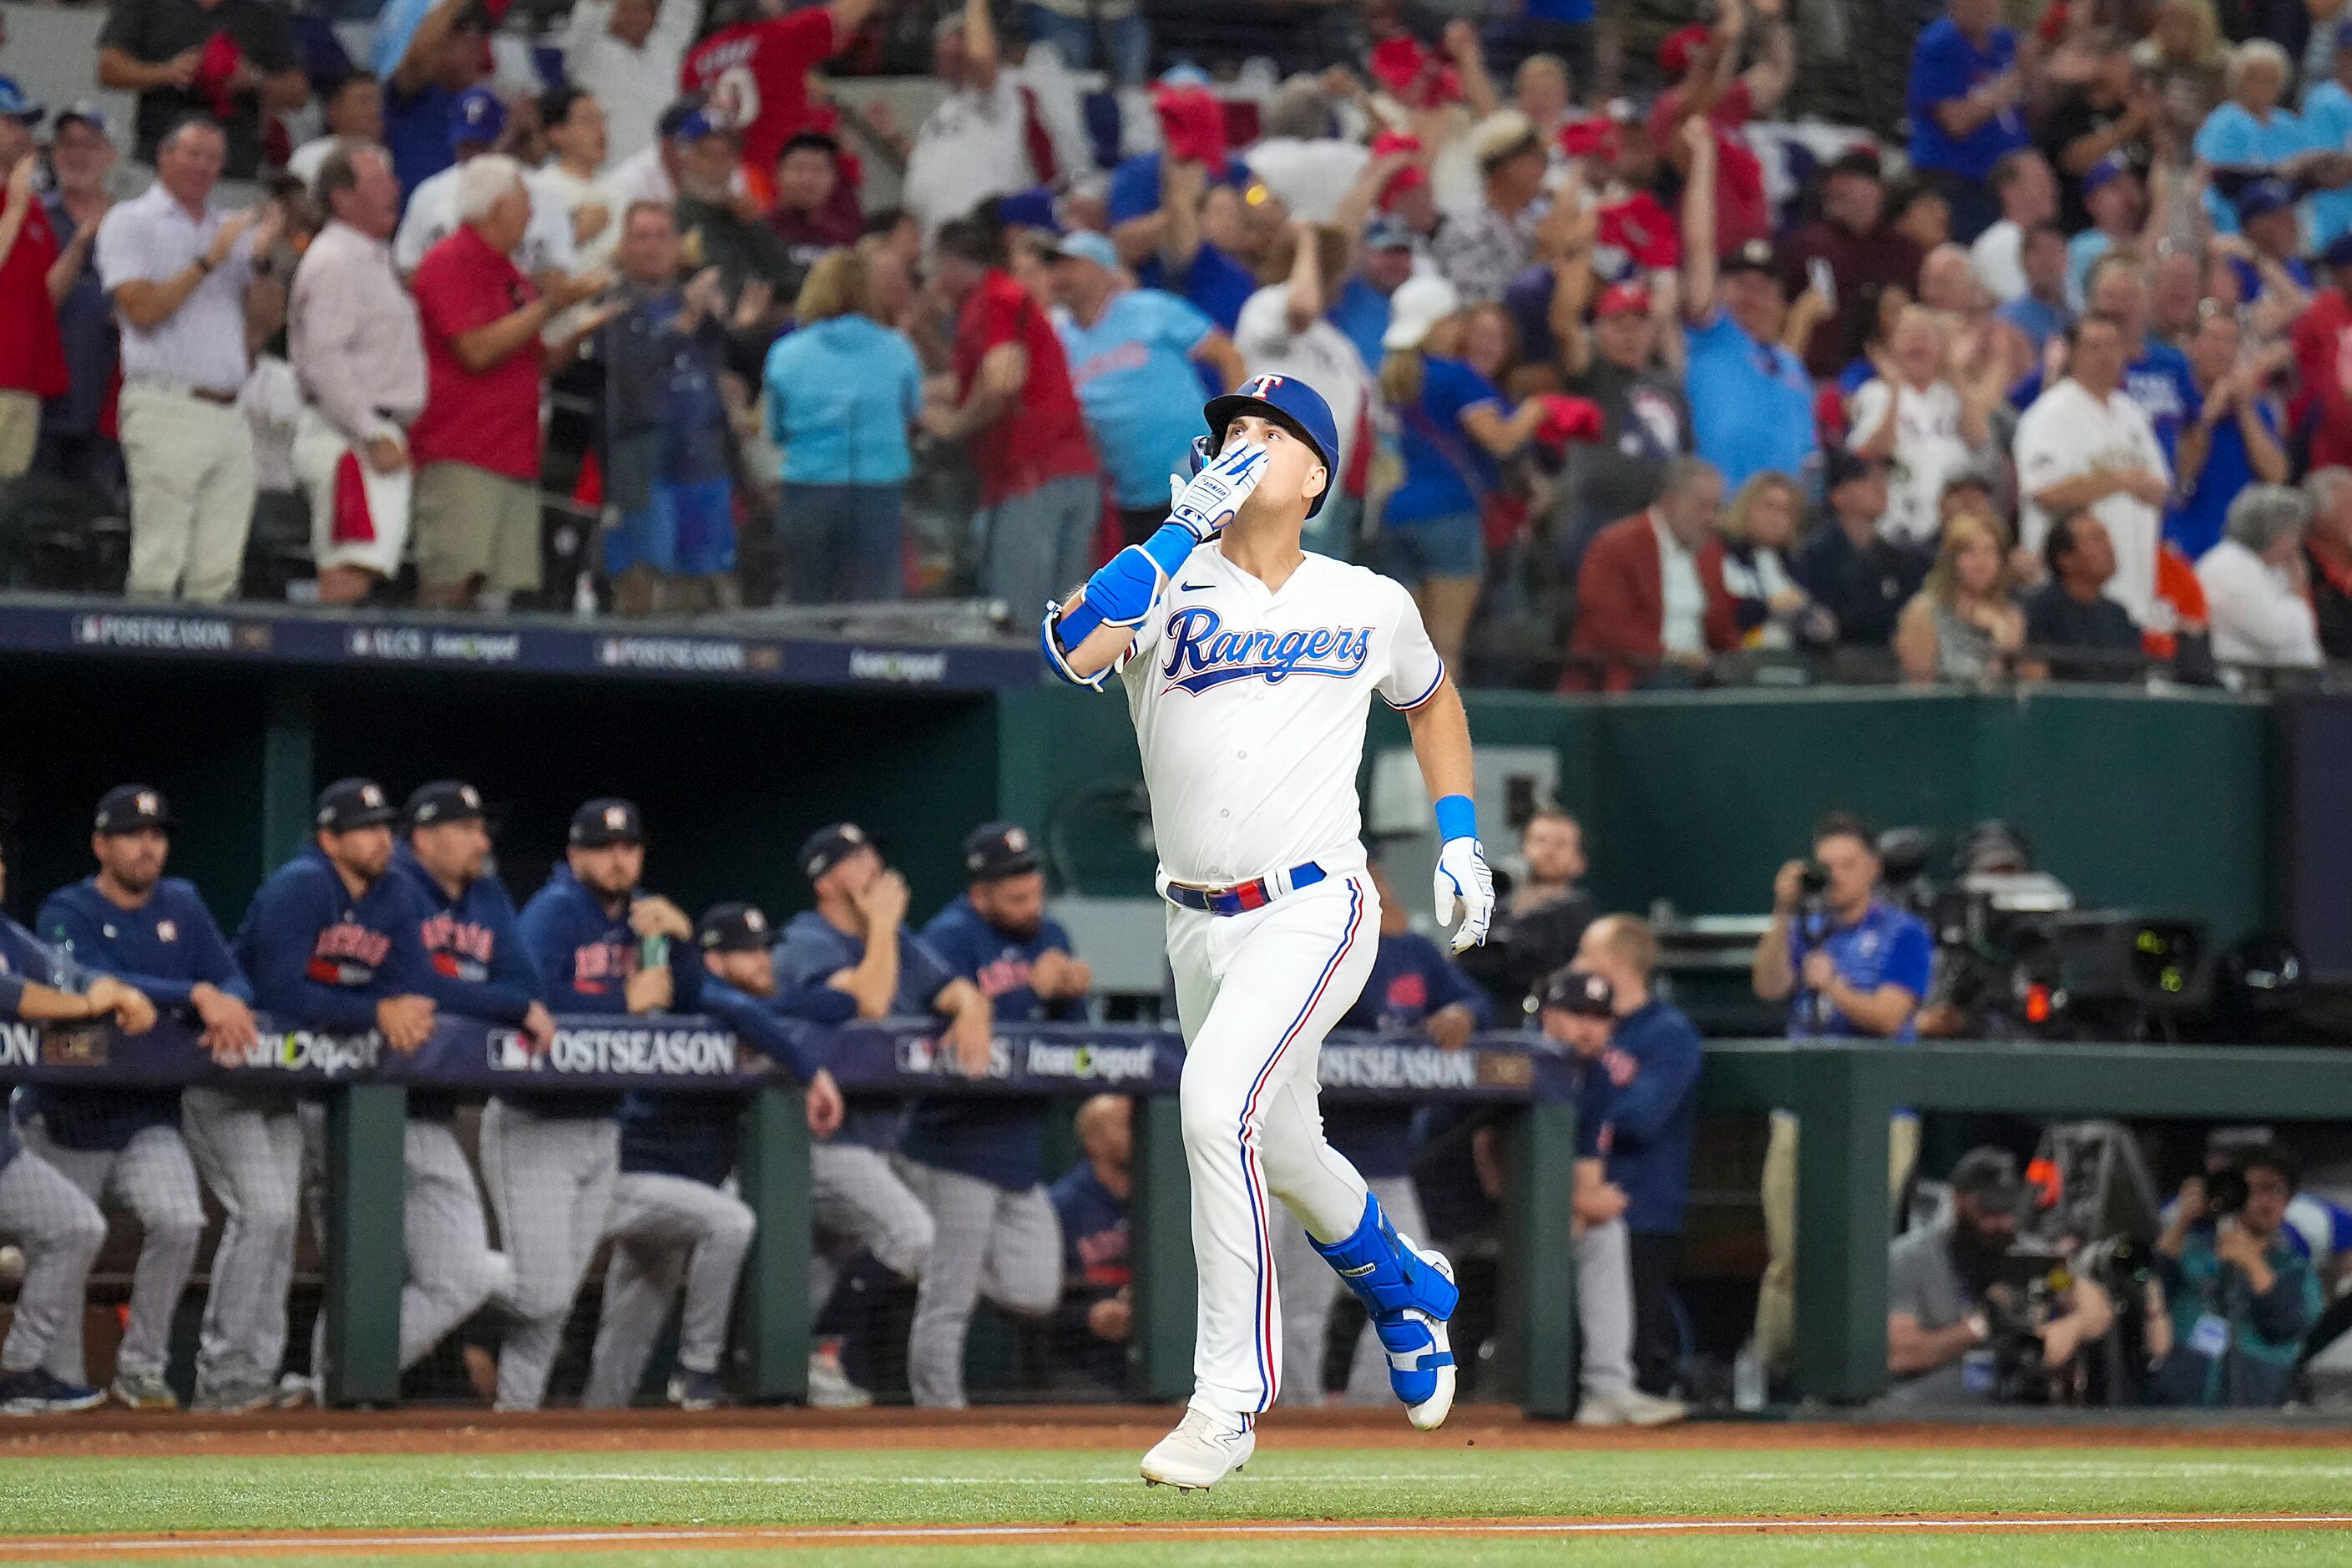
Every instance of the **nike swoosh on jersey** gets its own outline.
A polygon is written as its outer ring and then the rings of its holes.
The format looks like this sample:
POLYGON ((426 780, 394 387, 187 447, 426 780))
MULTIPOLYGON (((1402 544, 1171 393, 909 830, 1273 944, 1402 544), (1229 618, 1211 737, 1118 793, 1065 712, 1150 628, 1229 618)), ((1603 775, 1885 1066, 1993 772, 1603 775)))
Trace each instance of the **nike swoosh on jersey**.
POLYGON ((1214 584, 1180 584, 1181 592, 1205 591, 1211 588, 1214 584))

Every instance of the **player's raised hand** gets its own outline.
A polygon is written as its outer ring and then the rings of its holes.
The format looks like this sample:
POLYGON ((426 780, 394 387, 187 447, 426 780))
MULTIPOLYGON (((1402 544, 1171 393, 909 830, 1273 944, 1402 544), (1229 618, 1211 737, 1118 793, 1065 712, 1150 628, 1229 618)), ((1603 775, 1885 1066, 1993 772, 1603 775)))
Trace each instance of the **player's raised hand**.
POLYGON ((1263 446, 1230 442, 1222 453, 1176 492, 1171 519, 1187 528, 1202 542, 1213 538, 1233 519, 1264 477, 1268 454, 1263 446))
POLYGON ((1485 942, 1495 906, 1492 876, 1477 839, 1465 836, 1444 842, 1433 879, 1436 917, 1441 927, 1454 928, 1451 946, 1456 953, 1485 942), (1454 927, 1458 913, 1461 921, 1457 929, 1454 927))

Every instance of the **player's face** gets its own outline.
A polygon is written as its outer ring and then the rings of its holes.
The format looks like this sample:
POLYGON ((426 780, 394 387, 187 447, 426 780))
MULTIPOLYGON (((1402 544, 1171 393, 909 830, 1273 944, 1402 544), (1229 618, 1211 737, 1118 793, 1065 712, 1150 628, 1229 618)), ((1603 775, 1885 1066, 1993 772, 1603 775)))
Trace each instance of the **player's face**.
POLYGON ((127 833, 94 836, 93 852, 102 869, 112 880, 134 893, 143 893, 153 887, 163 873, 168 852, 168 837, 161 828, 150 826, 127 833))
POLYGON ((991 925, 1002 932, 1024 938, 1034 935, 1042 927, 1045 905, 1045 878, 1042 871, 1030 871, 973 886, 971 891, 975 908, 991 925))
POLYGON ((1314 448, 1278 422, 1255 415, 1243 415, 1228 426, 1224 447, 1237 443, 1263 447, 1268 455, 1265 475, 1244 508, 1244 518, 1254 510, 1260 516, 1284 516, 1308 504, 1324 490, 1329 475, 1314 448))
POLYGON ((643 873, 644 846, 624 842, 589 847, 572 847, 568 852, 568 860, 575 877, 600 897, 610 900, 625 896, 636 887, 643 873))
POLYGON ((324 832, 320 836, 327 856, 341 868, 368 883, 376 880, 389 867, 393 847, 393 835, 390 826, 381 824, 350 829, 341 833, 324 832))
POLYGON ((711 973, 737 988, 755 996, 765 997, 773 994, 776 988, 771 952, 765 947, 751 950, 709 953, 706 955, 706 963, 711 973))
POLYGON ((423 826, 411 832, 410 847, 421 863, 437 879, 468 884, 480 879, 486 869, 491 845, 485 823, 477 816, 423 826))

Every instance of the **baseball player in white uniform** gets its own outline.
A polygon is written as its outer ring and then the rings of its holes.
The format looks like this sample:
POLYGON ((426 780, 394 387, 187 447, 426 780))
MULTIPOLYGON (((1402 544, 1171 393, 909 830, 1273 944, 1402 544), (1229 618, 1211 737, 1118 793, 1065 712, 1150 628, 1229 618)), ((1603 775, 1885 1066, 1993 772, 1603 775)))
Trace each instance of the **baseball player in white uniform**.
POLYGON ((1190 483, 1172 480, 1173 515, 1151 539, 1116 556, 1066 605, 1049 605, 1041 636, 1048 662, 1061 679, 1098 689, 1114 671, 1124 679, 1150 790, 1185 1058, 1181 1087, 1199 1284, 1194 1393, 1181 1424, 1141 1461, 1147 1482, 1207 1488, 1252 1457, 1255 1416, 1276 1401, 1283 1348, 1275 1258, 1278 1199, 1369 1310, 1389 1359, 1391 1384, 1416 1428, 1435 1428, 1449 1413, 1456 1379, 1445 1326, 1459 1297, 1446 1258, 1398 1235, 1354 1167, 1325 1142, 1317 1100, 1317 1056, 1324 1035, 1357 998, 1374 961, 1380 902, 1365 869, 1357 790, 1368 704, 1375 693, 1405 713, 1441 833, 1435 910, 1458 951, 1483 941, 1493 909, 1492 881, 1476 837, 1470 735, 1463 705, 1405 588, 1371 572, 1301 551, 1301 532, 1334 479, 1337 431, 1324 400, 1299 380, 1265 374, 1210 403, 1190 483))

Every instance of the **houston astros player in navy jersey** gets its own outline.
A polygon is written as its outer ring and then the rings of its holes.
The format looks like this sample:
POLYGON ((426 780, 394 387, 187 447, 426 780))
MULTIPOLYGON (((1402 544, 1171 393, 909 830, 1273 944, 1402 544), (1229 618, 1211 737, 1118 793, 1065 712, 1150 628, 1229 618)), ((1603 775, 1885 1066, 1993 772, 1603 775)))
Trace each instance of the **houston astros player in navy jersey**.
MULTIPOLYGON (((931 1211, 937 1230, 933 1248, 919 1286, 908 1350, 909 1389, 919 1405, 964 1406, 963 1351, 971 1313, 982 1294, 1010 1313, 1031 1318, 1049 1317, 1060 1298, 1061 1240, 1050 1199, 1043 1184, 1045 1100, 1010 1097, 939 1097, 917 1102, 900 1142, 907 1183, 931 1211)), ((1067 932, 1045 916, 1045 886, 1039 858, 1024 829, 1009 823, 989 823, 969 834, 961 847, 969 888, 940 911, 920 933, 933 953, 987 997, 996 1024, 1083 1020, 1091 971, 1072 956, 1067 932)))
POLYGON ((1367 1307, 1389 1358, 1391 1385, 1416 1428, 1435 1428, 1449 1414, 1456 1378, 1445 1325, 1459 1300, 1447 1260, 1398 1235, 1360 1173, 1325 1142, 1316 1100, 1319 1041, 1357 998, 1374 963, 1381 902, 1365 871, 1357 788, 1368 706, 1374 693, 1405 712, 1441 837, 1434 911, 1458 951, 1483 941, 1493 909, 1492 881, 1476 835, 1467 715, 1407 591, 1377 574, 1301 551, 1301 531, 1332 485, 1339 437, 1325 400, 1297 379, 1261 375, 1208 404, 1190 482, 1171 479, 1172 515, 1150 539, 1118 553, 1065 605, 1048 605, 1041 637, 1049 665, 1062 679, 1098 689, 1114 672, 1124 680, 1150 794, 1179 1013, 1188 1051, 1179 1091, 1191 1182, 1198 1283, 1194 1393, 1183 1418, 1140 1465, 1146 1481, 1204 1489, 1251 1458, 1255 1418, 1277 1398, 1283 1351, 1275 1259, 1277 1198, 1367 1307))
MULTIPOLYGON (((99 873, 51 893, 34 921, 38 935, 76 965, 113 975, 198 1027, 215 1057, 234 1064, 257 1038, 247 987, 209 910, 190 882, 163 875, 169 851, 170 808, 159 790, 129 784, 109 792, 97 805, 91 845, 99 873)), ((94 1202, 114 1202, 138 1217, 142 1233, 125 1331, 109 1393, 131 1409, 171 1410, 179 1405, 165 1378, 172 1321, 196 1258, 205 1218, 199 1182, 181 1130, 180 1089, 37 1086, 26 1090, 23 1105, 39 1118, 27 1141, 94 1202)), ((81 1314, 75 1313, 53 1342, 45 1366, 64 1383, 85 1383, 81 1314)))

